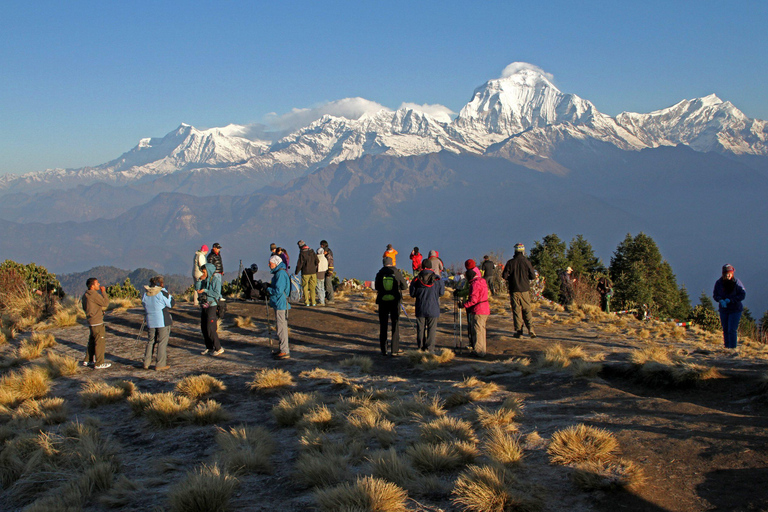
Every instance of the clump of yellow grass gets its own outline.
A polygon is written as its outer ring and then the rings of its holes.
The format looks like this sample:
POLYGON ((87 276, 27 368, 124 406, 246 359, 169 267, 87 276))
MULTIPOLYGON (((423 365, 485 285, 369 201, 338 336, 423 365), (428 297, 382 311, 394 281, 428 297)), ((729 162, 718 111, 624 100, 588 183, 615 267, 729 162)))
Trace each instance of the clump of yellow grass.
POLYGON ((206 396, 212 393, 226 390, 226 386, 222 381, 207 374, 202 374, 184 377, 176 386, 176 391, 180 394, 191 399, 196 400, 206 396))
POLYGON ((257 371, 252 381, 248 382, 249 389, 254 392, 271 392, 295 385, 292 375, 287 370, 276 368, 262 368, 257 371))

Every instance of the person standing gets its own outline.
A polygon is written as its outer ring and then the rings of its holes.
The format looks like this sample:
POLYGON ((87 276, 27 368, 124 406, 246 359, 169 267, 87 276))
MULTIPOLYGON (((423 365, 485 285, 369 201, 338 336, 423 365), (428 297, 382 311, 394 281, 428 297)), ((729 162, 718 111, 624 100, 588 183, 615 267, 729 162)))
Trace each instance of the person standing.
POLYGON ((486 355, 486 325, 490 312, 487 283, 480 274, 479 269, 473 268, 465 272, 465 277, 469 285, 469 292, 467 300, 462 303, 458 306, 466 309, 469 323, 470 343, 475 355, 482 358, 486 355))
POLYGON ((384 257, 383 266, 376 275, 374 287, 377 293, 376 302, 378 310, 380 325, 380 347, 382 355, 387 355, 387 339, 388 323, 391 322, 392 328, 391 350, 390 354, 394 357, 400 355, 399 342, 399 317, 402 293, 408 286, 400 270, 394 267, 391 257, 384 257))
POLYGON ((224 271, 222 258, 220 252, 221 246, 218 242, 214 243, 210 252, 207 257, 207 263, 212 263, 215 267, 215 273, 221 274, 223 276, 224 271))
POLYGON ((289 256, 287 250, 281 247, 278 247, 275 253, 279 256, 285 265, 286 267, 286 271, 290 269, 289 261, 289 256))
POLYGON ((295 274, 302 273, 302 286, 304 297, 305 306, 317 306, 317 301, 316 294, 317 276, 319 261, 316 253, 306 245, 302 239, 297 243, 300 249, 300 253, 296 265, 295 274))
POLYGON ((530 293, 530 283, 535 277, 534 269, 525 254, 525 247, 521 242, 514 246, 515 256, 507 262, 502 273, 502 278, 507 280, 515 332, 514 337, 519 339, 523 333, 523 324, 527 329, 531 338, 537 338, 532 326, 532 319, 530 293))
POLYGON ((111 363, 104 361, 106 343, 105 336, 106 332, 104 322, 104 314, 109 304, 109 299, 106 293, 106 288, 100 284, 97 278, 91 277, 86 282, 86 286, 87 290, 82 298, 82 306, 85 313, 89 328, 90 333, 87 346, 86 355, 86 359, 82 362, 83 366, 90 366, 99 369, 105 369, 110 367, 111 363))
POLYGON ((325 279, 328 268, 328 262, 325 256, 323 247, 316 250, 318 261, 318 270, 316 280, 317 280, 316 289, 317 300, 320 305, 324 306, 326 297, 325 292, 325 279))
POLYGON ((439 298, 444 292, 445 284, 433 270, 431 260, 427 260, 423 262, 423 268, 411 282, 409 289, 410 296, 416 298, 415 302, 417 326, 417 343, 420 350, 435 353, 435 345, 437 325, 440 312, 439 298))
POLYGON ((480 269, 482 273, 482 276, 486 282, 487 287, 490 294, 495 295, 494 282, 496 267, 494 263, 490 258, 488 254, 483 256, 483 261, 480 266, 480 269))
POLYGON ((431 267, 437 275, 442 275, 444 268, 444 264, 442 260, 439 256, 439 252, 435 250, 431 250, 428 254, 428 260, 431 261, 432 266, 431 267))
POLYGON ((420 272, 423 259, 423 255, 419 251, 419 247, 414 247, 411 252, 409 257, 412 263, 412 273, 414 277, 420 272))
POLYGON ((269 260, 269 266, 272 277, 271 283, 268 288, 269 302, 269 307, 275 310, 276 326, 276 331, 279 342, 279 348, 271 355, 276 359, 282 360, 290 358, 290 350, 288 337, 287 312, 291 307, 288 301, 290 293, 290 279, 284 261, 277 255, 272 255, 269 260))
MULTIPOLYGON (((194 284, 198 282, 201 274, 200 268, 207 262, 206 256, 209 249, 207 245, 204 244, 195 254, 193 264, 192 275, 194 284)), ((199 305, 198 296, 195 292, 193 295, 193 303, 196 307, 199 305)))
POLYGON ((200 355, 210 354, 217 357, 225 352, 221 346, 217 331, 218 325, 217 309, 218 301, 221 300, 221 274, 216 272, 216 267, 211 263, 206 263, 201 270, 202 273, 197 292, 200 296, 201 318, 201 329, 206 348, 200 355))
POLYGON ((560 283, 560 303, 564 306, 566 311, 570 311, 575 299, 575 286, 574 288, 575 279, 573 276, 573 270, 569 265, 567 268, 559 273, 560 283))
POLYGON ((157 354, 155 370, 162 371, 170 368, 167 364, 167 349, 172 321, 170 310, 175 304, 174 298, 164 287, 164 278, 159 275, 150 280, 149 286, 145 286, 145 293, 141 299, 145 310, 145 316, 148 333, 148 338, 143 365, 143 369, 149 369, 152 359, 154 347, 157 346, 157 354))
POLYGON ((746 296, 746 291, 740 280, 735 277, 735 270, 732 265, 727 264, 722 267, 722 277, 716 281, 713 292, 713 298, 719 305, 719 313, 723 330, 724 344, 725 348, 738 354, 738 330, 739 324, 743 311, 743 306, 742 302, 746 296))
POLYGON ((600 296, 601 303, 601 307, 602 311, 606 313, 610 313, 610 301, 612 297, 613 291, 613 286, 610 280, 607 276, 602 276, 598 281, 597 286, 597 290, 600 296))
POLYGON ((388 244, 385 251, 383 255, 383 259, 388 257, 392 259, 393 265, 394 266, 396 266, 396 257, 398 253, 398 251, 393 248, 392 244, 388 244))
POLYGON ((320 246, 324 251, 324 253, 328 262, 328 269, 325 276, 325 298, 327 303, 332 303, 334 299, 334 294, 333 279, 335 272, 333 251, 330 249, 326 240, 321 240, 320 246))

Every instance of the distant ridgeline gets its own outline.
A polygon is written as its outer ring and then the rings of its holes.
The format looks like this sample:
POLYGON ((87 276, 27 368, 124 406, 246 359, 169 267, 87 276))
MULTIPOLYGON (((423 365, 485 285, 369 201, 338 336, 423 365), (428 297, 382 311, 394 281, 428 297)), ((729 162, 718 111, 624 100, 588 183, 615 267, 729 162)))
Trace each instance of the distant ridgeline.
POLYGON ((150 279, 158 274, 163 275, 165 286, 171 293, 181 293, 193 284, 192 277, 175 274, 166 275, 151 269, 141 268, 132 271, 110 266, 98 266, 87 271, 78 273, 62 274, 57 276, 66 294, 77 296, 84 293, 86 280, 91 277, 97 278, 102 285, 107 286, 124 282, 127 277, 138 290, 143 290, 143 286, 148 284, 150 279))

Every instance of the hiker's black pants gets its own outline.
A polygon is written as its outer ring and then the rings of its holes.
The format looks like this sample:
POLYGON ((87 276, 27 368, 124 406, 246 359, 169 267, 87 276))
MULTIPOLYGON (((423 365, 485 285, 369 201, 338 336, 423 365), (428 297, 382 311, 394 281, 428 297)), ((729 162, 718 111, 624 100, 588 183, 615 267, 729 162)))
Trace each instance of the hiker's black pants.
POLYGON ((206 348, 212 351, 221 349, 221 347, 217 331, 218 324, 217 311, 217 306, 209 306, 211 307, 201 309, 201 329, 206 348))
POLYGON ((391 349, 393 354, 397 353, 399 349, 399 321, 400 305, 399 301, 390 301, 388 302, 383 302, 379 304, 380 335, 380 345, 382 354, 387 355, 387 340, 388 322, 391 321, 392 327, 392 338, 391 349))

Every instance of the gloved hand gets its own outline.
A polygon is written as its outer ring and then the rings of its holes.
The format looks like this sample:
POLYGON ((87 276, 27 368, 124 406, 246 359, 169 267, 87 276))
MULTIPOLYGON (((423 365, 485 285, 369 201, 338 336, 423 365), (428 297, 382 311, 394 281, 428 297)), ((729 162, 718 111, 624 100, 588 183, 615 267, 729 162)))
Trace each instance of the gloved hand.
POLYGON ((728 304, 731 302, 730 299, 726 299, 728 298, 724 299, 725 303, 728 304))
POLYGON ((728 299, 723 299, 725 300, 720 300, 719 303, 720 307, 724 309, 727 307, 728 299))

